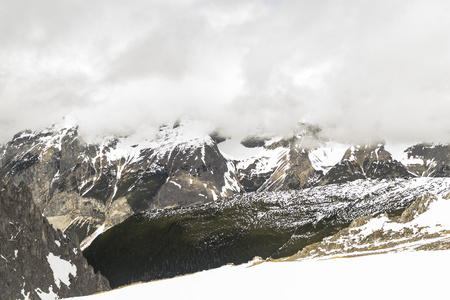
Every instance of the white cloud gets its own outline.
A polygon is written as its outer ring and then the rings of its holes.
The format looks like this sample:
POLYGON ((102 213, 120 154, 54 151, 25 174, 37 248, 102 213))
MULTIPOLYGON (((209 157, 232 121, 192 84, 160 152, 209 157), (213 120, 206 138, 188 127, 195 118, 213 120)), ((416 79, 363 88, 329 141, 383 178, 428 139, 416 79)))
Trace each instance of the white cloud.
POLYGON ((153 131, 159 124, 172 121, 185 113, 232 134, 241 134, 256 126, 268 126, 272 131, 283 132, 293 127, 298 120, 306 120, 327 127, 326 131, 340 139, 355 141, 378 138, 403 141, 450 140, 450 119, 446 115, 450 109, 449 88, 450 68, 449 3, 445 1, 296 1, 292 0, 268 1, 213 1, 201 0, 179 1, 29 1, 5 1, 0 17, 0 141, 7 141, 18 131, 27 128, 38 129, 59 120, 61 116, 73 112, 80 118, 82 132, 95 135, 110 132, 153 131))

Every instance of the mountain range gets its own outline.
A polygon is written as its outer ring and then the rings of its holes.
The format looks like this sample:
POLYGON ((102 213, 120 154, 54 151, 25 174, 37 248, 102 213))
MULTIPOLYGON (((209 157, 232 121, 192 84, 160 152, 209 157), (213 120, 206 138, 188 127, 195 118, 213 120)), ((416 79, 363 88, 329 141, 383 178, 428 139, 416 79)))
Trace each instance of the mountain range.
POLYGON ((356 218, 387 213, 391 216, 398 216, 419 197, 423 197, 430 192, 437 194, 448 190, 450 171, 450 144, 423 143, 399 148, 381 142, 358 145, 346 144, 324 137, 317 126, 301 123, 288 137, 255 131, 242 140, 235 140, 221 135, 219 131, 207 133, 195 131, 189 122, 178 121, 174 124, 161 126, 155 138, 137 140, 132 137, 107 137, 95 142, 88 142, 80 135, 76 124, 55 125, 42 131, 24 131, 15 135, 12 140, 0 146, 0 178, 9 184, 28 186, 37 208, 56 230, 75 234, 89 263, 107 277, 113 287, 137 281, 169 277, 231 263, 245 262, 257 255, 267 258, 278 258, 294 254, 304 248, 344 229, 356 218))

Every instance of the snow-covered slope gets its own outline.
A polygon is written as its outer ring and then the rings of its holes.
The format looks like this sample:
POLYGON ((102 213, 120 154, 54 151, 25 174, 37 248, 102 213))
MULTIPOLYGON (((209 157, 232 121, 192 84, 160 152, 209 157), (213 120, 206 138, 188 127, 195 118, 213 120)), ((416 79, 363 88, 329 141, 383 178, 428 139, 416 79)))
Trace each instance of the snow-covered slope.
POLYGON ((450 250, 445 251, 407 252, 351 258, 324 260, 313 259, 299 262, 263 262, 255 265, 247 264, 236 266, 229 265, 216 269, 175 278, 147 283, 137 284, 112 291, 86 297, 70 298, 74 300, 94 300, 163 299, 225 299, 359 299, 445 299, 448 294, 448 279, 446 275, 450 266, 450 250))
POLYGON ((334 166, 341 161, 344 155, 347 150, 351 145, 344 144, 330 141, 324 143, 324 145, 316 148, 309 151, 309 158, 315 170, 323 172, 325 174, 334 166))

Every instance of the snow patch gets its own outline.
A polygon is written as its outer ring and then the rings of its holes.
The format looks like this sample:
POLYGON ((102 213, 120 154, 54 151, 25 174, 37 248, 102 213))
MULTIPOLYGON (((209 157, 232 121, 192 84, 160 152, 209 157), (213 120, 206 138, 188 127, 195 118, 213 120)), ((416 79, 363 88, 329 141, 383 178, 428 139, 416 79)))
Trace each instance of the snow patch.
POLYGON ((289 150, 285 148, 277 148, 272 150, 264 150, 260 156, 244 160, 238 162, 236 166, 237 169, 242 170, 247 169, 254 162, 255 166, 251 172, 252 175, 268 173, 274 171, 278 167, 281 158, 289 152, 289 150))
POLYGON ((410 228, 414 230, 418 228, 422 228, 422 232, 426 232, 430 234, 444 230, 442 229, 450 230, 450 220, 448 216, 450 212, 450 200, 446 200, 439 196, 438 195, 438 200, 431 202, 427 211, 419 215, 411 221, 407 223, 397 223, 392 221, 387 217, 383 215, 372 219, 367 223, 361 227, 353 228, 352 231, 356 229, 362 229, 357 236, 361 239, 377 230, 388 231, 390 230, 399 232, 405 228, 410 228))
POLYGON ((214 201, 215 201, 219 198, 218 197, 214 190, 211 189, 212 196, 214 201))
POLYGON ((393 143, 388 146, 386 146, 386 150, 390 153, 391 153, 393 159, 398 161, 401 163, 406 166, 415 165, 422 165, 424 164, 424 160, 420 158, 412 157, 408 157, 408 152, 407 154, 406 149, 411 145, 403 144, 397 144, 393 143))
POLYGON ((346 151, 349 147, 349 145, 339 143, 335 142, 326 142, 324 146, 309 151, 308 156, 311 162, 314 169, 319 171, 319 170, 326 174, 331 168, 342 160, 346 151))
POLYGON ((172 181, 168 181, 171 183, 175 185, 180 189, 182 188, 180 184, 176 183, 177 182, 170 180, 172 181))
POLYGON ((224 175, 224 185, 222 188, 221 196, 226 198, 228 190, 229 191, 236 192, 240 192, 241 188, 237 180, 235 172, 236 168, 232 162, 228 161, 227 164, 227 170, 224 175))
POLYGON ((49 292, 47 293, 43 292, 40 288, 38 288, 35 290, 38 295, 41 299, 42 300, 55 300, 60 299, 57 294, 54 293, 53 290, 52 286, 49 287, 49 292))
POLYGON ((262 147, 249 148, 242 145, 239 140, 231 138, 217 145, 220 151, 220 152, 230 159, 239 160, 243 160, 251 158, 255 158, 263 156, 266 150, 262 147))
POLYGON ((171 157, 173 152, 177 152, 201 148, 202 159, 204 162, 205 156, 205 145, 212 146, 215 144, 209 135, 196 131, 194 127, 188 124, 184 124, 175 128, 168 126, 161 127, 159 132, 157 135, 157 139, 149 143, 146 148, 154 150, 155 156, 159 159, 163 157, 171 157))
POLYGON ((77 273, 76 265, 71 264, 71 262, 60 258, 60 256, 56 256, 52 253, 47 254, 47 260, 53 272, 55 283, 60 289, 62 281, 66 286, 70 286, 69 275, 71 274, 75 277, 77 273))
MULTIPOLYGON (((23 289, 22 287, 21 293, 24 298, 24 300, 29 300, 29 297, 31 292, 25 293, 24 287, 23 289)), ((25 284, 24 282, 23 287, 25 284)))
POLYGON ((84 240, 83 241, 80 246, 80 247, 82 251, 88 247, 93 241, 98 236, 104 232, 106 227, 105 223, 98 228, 97 229, 94 233, 84 240))

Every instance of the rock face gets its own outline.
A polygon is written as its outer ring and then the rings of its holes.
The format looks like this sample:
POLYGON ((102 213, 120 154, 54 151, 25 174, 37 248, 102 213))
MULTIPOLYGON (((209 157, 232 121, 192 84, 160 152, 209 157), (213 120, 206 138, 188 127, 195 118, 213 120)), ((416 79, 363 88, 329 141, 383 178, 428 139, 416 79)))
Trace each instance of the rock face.
POLYGON ((167 177, 166 181, 159 190, 154 198, 154 202, 149 206, 152 208, 159 208, 209 202, 217 199, 221 197, 229 196, 242 190, 235 172, 235 165, 224 157, 211 137, 205 136, 184 136, 180 133, 175 132, 175 137, 173 131, 169 129, 166 134, 165 138, 168 145, 164 145, 167 149, 163 150, 158 163, 167 177))
POLYGON ((450 145, 446 144, 419 144, 408 148, 405 150, 407 157, 413 161, 409 166, 410 171, 420 176, 443 177, 450 177, 450 145))
POLYGON ((82 255, 75 236, 65 235, 60 231, 56 231, 41 214, 39 208, 34 204, 30 190, 23 182, 16 187, 13 183, 4 184, 0 180, 0 279, 1 299, 40 299, 46 296, 51 298, 80 296, 102 291, 109 289, 109 283, 103 276, 94 273, 93 268, 89 266, 82 255))
MULTIPOLYGON (((263 140, 263 147, 266 151, 263 155, 246 161, 236 162, 238 176, 245 191, 275 191, 297 189, 301 189, 312 186, 349 182, 360 179, 373 179, 408 178, 418 176, 398 161, 385 149, 385 144, 361 145, 350 146, 338 156, 333 152, 333 147, 339 148, 343 146, 338 144, 327 146, 327 142, 318 135, 319 129, 314 127, 304 126, 304 128, 289 139, 283 139, 263 140)), ((262 142, 253 137, 251 146, 256 145, 260 146, 262 142)), ((246 140, 246 145, 250 142, 246 140)))
POLYGON ((408 178, 414 176, 401 163, 393 159, 391 154, 385 150, 384 144, 379 144, 375 145, 353 146, 346 151, 342 160, 328 171, 319 181, 320 185, 335 183, 341 183, 361 179, 369 178, 373 179, 380 178, 388 179, 393 178, 408 178))
POLYGON ((249 261, 255 256, 277 258, 291 255, 309 244, 319 241, 345 227, 358 217, 377 215, 386 212, 394 215, 404 210, 418 197, 430 193, 441 193, 450 189, 450 179, 418 178, 419 179, 371 180, 361 180, 344 184, 334 184, 295 191, 246 193, 209 203, 162 210, 150 210, 145 213, 138 213, 100 235, 83 253, 91 265, 107 277, 113 288, 137 281, 146 281, 189 273, 220 266, 229 263, 241 263, 249 261))
POLYGON ((54 226, 64 231, 69 230, 75 231, 81 240, 95 233, 98 228, 106 229, 121 222, 133 213, 152 208, 158 208, 206 202, 241 191, 241 187, 236 176, 233 163, 223 157, 212 138, 207 135, 192 135, 182 126, 178 125, 173 127, 162 127, 156 139, 152 141, 144 141, 140 144, 133 144, 126 139, 109 138, 98 144, 88 144, 79 137, 76 126, 56 126, 40 132, 25 131, 14 136, 13 140, 0 148, 0 175, 17 184, 23 180, 32 189, 36 203, 54 226))
POLYGON ((249 147, 260 147, 264 149, 263 154, 258 157, 236 162, 237 173, 244 190, 247 192, 258 191, 278 191, 296 189, 301 189, 307 187, 312 186, 317 179, 321 174, 313 165, 311 161, 310 154, 311 150, 320 146, 323 142, 318 134, 321 130, 316 127, 305 124, 300 124, 298 129, 288 138, 282 138, 268 135, 252 136, 243 140, 242 145, 249 147))

